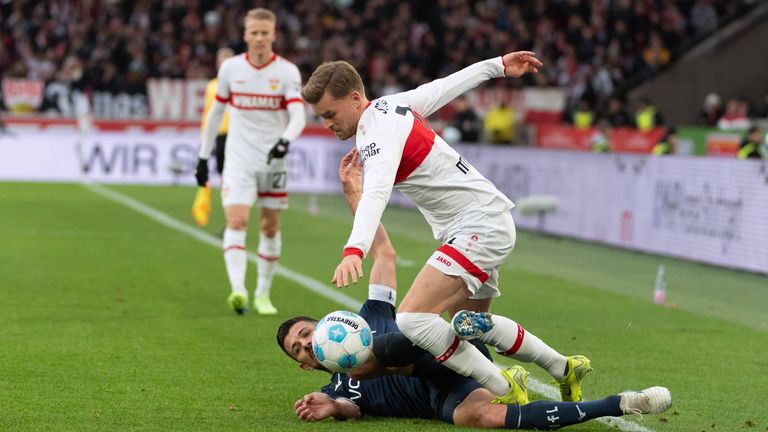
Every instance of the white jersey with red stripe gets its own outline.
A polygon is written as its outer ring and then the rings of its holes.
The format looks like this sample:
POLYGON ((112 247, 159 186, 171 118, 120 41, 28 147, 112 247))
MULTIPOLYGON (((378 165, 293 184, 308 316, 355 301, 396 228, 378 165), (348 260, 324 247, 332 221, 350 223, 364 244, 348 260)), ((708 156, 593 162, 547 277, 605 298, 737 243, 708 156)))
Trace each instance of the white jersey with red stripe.
POLYGON ((478 63, 447 77, 422 86, 412 91, 384 97, 371 102, 360 118, 356 136, 356 145, 364 164, 364 180, 362 197, 356 214, 351 235, 345 248, 345 253, 367 253, 394 186, 415 203, 431 227, 435 238, 442 241, 464 214, 472 212, 504 212, 515 205, 488 180, 478 172, 450 146, 430 128, 418 111, 422 110, 429 115, 463 92, 490 78, 503 76, 503 67, 500 57, 478 63))
POLYGON ((301 103, 301 79, 299 70, 294 64, 274 54, 269 62, 261 66, 255 66, 250 60, 247 52, 228 59, 222 63, 218 73, 217 101, 229 104, 230 125, 226 143, 225 161, 228 167, 262 171, 267 168, 267 155, 286 128, 289 119, 286 110, 287 105, 291 103, 301 103))

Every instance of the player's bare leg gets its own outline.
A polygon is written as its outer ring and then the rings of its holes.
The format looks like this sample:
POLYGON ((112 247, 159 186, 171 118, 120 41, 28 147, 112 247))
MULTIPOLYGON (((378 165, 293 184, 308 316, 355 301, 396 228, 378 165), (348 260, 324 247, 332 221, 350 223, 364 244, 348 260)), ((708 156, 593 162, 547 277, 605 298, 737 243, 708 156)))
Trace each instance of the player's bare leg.
POLYGON ((251 206, 239 204, 225 206, 225 215, 227 226, 224 233, 223 243, 225 264, 232 292, 229 297, 228 302, 235 312, 242 314, 247 311, 248 299, 248 293, 245 287, 245 278, 247 266, 246 239, 251 206))
POLYGON ((280 231, 280 210, 262 207, 260 210, 260 236, 258 248, 258 259, 257 263, 258 275, 257 287, 254 296, 254 306, 258 313, 263 314, 276 314, 277 310, 272 304, 270 298, 270 292, 277 262, 280 256, 282 245, 280 231))

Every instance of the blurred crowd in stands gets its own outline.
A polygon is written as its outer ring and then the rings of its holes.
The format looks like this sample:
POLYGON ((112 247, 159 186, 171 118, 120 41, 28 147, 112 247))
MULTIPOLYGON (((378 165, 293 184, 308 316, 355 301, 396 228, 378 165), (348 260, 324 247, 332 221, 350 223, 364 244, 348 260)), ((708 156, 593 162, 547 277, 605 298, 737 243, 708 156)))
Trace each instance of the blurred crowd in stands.
MULTIPOLYGON (((547 66, 541 73, 518 80, 499 81, 504 86, 557 86, 567 89, 566 114, 569 121, 598 123, 601 119, 611 125, 632 125, 638 122, 638 113, 629 114, 622 98, 627 89, 670 63, 685 50, 752 6, 753 2, 745 0, 531 0, 524 1, 476 0, 395 1, 391 0, 278 0, 266 1, 218 0, 17 0, 0 2, 0 72, 1 76, 63 81, 88 90, 142 91, 148 77, 207 78, 214 76, 215 52, 224 45, 243 52, 242 19, 247 9, 261 5, 277 12, 278 36, 274 51, 298 64, 305 78, 323 61, 345 59, 357 67, 373 97, 408 89, 482 59, 517 50, 533 50, 547 66)), ((766 109, 765 102, 736 99, 723 103, 717 95, 709 96, 700 123, 737 125, 750 109, 766 109)), ((477 125, 470 108, 459 101, 457 124, 477 125)), ((659 123, 664 121, 651 109, 645 113, 659 123)), ((514 117, 514 113, 500 112, 498 118, 514 117)), ((472 140, 472 132, 463 139, 472 140)))

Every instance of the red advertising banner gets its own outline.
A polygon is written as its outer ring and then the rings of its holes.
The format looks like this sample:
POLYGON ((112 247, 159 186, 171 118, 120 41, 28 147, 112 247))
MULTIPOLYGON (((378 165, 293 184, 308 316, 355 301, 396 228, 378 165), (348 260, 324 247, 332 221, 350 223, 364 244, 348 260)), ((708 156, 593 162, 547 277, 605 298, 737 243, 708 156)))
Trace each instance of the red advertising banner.
MULTIPOLYGON (((541 148, 554 149, 565 149, 585 151, 591 151, 593 138, 598 132, 596 128, 579 129, 569 125, 538 125, 536 132, 536 146, 541 148)), ((610 152, 648 154, 652 152, 653 147, 662 139, 665 133, 665 128, 657 128, 647 132, 640 132, 633 128, 615 128, 609 132, 610 152)))
POLYGON ((610 139, 611 151, 622 153, 635 153, 646 154, 651 153, 655 145, 663 138, 666 131, 665 128, 656 128, 646 132, 641 132, 633 128, 613 128, 610 133, 610 139))
POLYGON ((709 133, 706 138, 706 154, 710 156, 735 157, 739 150, 742 135, 730 133, 709 133))
POLYGON ((536 129, 536 141, 535 145, 539 148, 590 151, 592 144, 592 138, 596 131, 594 128, 584 129, 579 129, 566 125, 546 125, 539 125, 536 129))

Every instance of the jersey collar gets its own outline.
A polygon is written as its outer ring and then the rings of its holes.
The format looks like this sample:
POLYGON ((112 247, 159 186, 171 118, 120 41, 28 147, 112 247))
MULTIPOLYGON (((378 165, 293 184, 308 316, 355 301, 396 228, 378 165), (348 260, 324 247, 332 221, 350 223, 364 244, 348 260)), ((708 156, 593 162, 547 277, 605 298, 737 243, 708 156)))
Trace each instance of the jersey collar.
POLYGON ((255 65, 250 59, 248 51, 246 51, 245 56, 247 63, 257 70, 260 70, 266 67, 276 60, 277 56, 273 51, 273 53, 270 59, 264 64, 260 66, 255 65))

